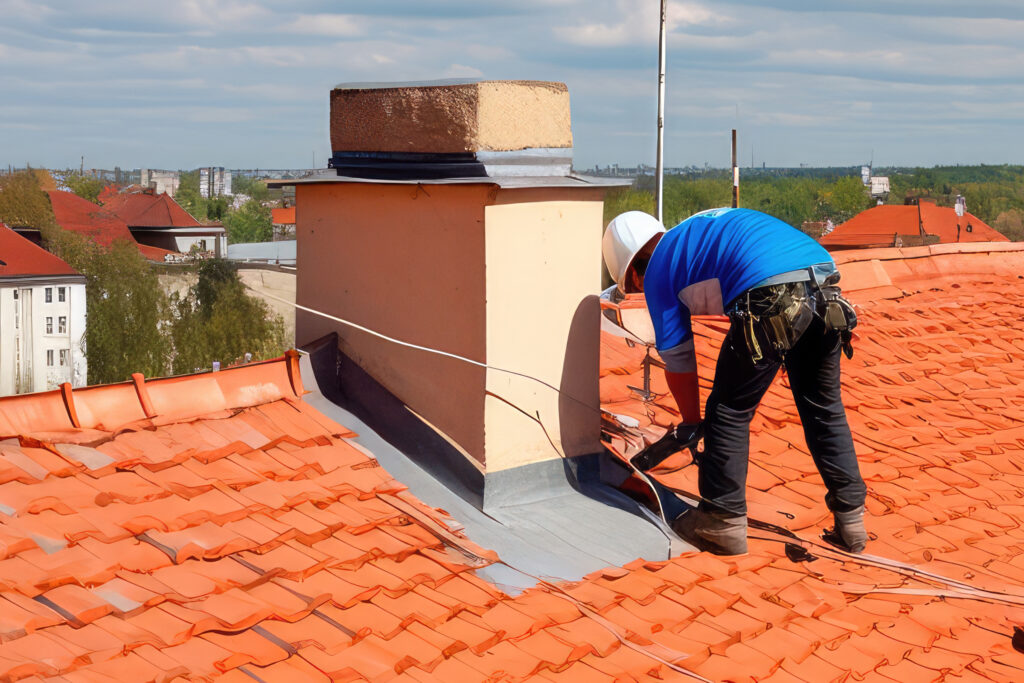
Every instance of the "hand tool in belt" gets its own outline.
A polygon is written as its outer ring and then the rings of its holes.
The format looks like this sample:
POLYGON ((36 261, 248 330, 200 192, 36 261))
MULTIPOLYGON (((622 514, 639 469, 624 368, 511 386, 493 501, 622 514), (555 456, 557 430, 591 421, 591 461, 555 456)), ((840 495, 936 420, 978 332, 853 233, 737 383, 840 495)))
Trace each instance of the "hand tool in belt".
POLYGON ((647 471, 655 467, 670 456, 684 449, 689 449, 694 460, 698 459, 699 453, 697 449, 698 444, 703 437, 704 428, 703 421, 696 424, 681 424, 668 430, 664 436, 631 458, 630 463, 640 471, 647 471))

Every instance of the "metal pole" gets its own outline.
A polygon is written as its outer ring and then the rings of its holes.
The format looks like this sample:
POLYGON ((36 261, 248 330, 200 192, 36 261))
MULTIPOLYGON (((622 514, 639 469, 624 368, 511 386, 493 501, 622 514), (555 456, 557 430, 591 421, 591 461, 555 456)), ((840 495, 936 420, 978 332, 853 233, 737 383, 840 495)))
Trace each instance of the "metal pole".
POLYGON ((737 133, 736 129, 732 129, 732 165, 733 179, 732 202, 732 207, 737 209, 739 198, 739 171, 737 159, 737 133))
POLYGON ((655 181, 656 185, 655 193, 656 197, 656 216, 659 221, 663 221, 663 175, 664 121, 665 78, 666 62, 666 14, 667 0, 661 0, 660 5, 659 60, 658 91, 657 144, 655 181))

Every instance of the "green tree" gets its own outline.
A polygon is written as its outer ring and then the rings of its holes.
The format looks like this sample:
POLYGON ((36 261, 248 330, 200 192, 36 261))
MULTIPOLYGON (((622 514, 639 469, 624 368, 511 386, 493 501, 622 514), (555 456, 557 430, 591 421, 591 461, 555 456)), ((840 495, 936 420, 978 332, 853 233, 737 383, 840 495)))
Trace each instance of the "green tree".
POLYGON ((86 327, 83 347, 88 363, 88 380, 91 385, 124 381, 137 371, 149 376, 160 376, 167 373, 170 350, 170 340, 164 329, 169 314, 167 298, 152 267, 139 253, 137 246, 127 240, 118 240, 107 249, 78 234, 58 229, 43 233, 47 246, 86 277, 86 327))
POLYGON ((245 195, 253 199, 263 201, 269 199, 269 191, 266 184, 263 180, 248 176, 238 175, 233 177, 232 182, 232 190, 235 195, 245 195))
POLYGON ((1000 214, 993 223, 993 227, 1002 234, 1012 241, 1024 241, 1024 211, 1017 209, 1011 209, 1000 214))
POLYGON ((174 199, 177 203, 200 222, 209 221, 207 206, 208 200, 200 195, 199 184, 199 170, 187 172, 183 171, 179 172, 179 186, 175 192, 174 199))
POLYGON ((227 232, 229 243, 239 243, 271 241, 273 233, 271 211, 257 200, 252 199, 247 201, 237 210, 228 212, 224 217, 223 222, 227 232))
POLYGON ((653 215, 655 211, 654 197, 652 193, 630 187, 622 189, 614 190, 607 195, 604 202, 604 221, 606 225, 614 218, 624 212, 635 210, 642 211, 653 215))
POLYGON ((818 199, 823 181, 811 178, 774 178, 761 181, 741 184, 740 193, 741 206, 758 210, 773 216, 799 229, 805 221, 814 220, 818 215, 818 199))
POLYGON ((93 203, 98 203, 99 195, 105 187, 105 183, 98 178, 88 175, 82 174, 75 172, 69 172, 62 175, 62 180, 71 192, 93 203))
POLYGON ((55 228, 56 224, 50 201, 46 193, 40 188, 38 176, 29 169, 28 170, 0 176, 0 221, 11 227, 22 227, 43 230, 55 228))
POLYGON ((821 198, 822 202, 820 218, 830 218, 837 224, 846 221, 869 207, 869 192, 858 177, 847 176, 839 179, 822 193, 821 198))
POLYGON ((185 373, 210 366, 214 360, 226 365, 240 361, 247 352, 259 359, 275 356, 283 352, 288 346, 281 317, 272 314, 265 303, 247 293, 232 265, 226 261, 215 259, 203 263, 199 269, 197 284, 193 286, 185 296, 174 300, 174 316, 170 329, 174 344, 173 373, 185 373))

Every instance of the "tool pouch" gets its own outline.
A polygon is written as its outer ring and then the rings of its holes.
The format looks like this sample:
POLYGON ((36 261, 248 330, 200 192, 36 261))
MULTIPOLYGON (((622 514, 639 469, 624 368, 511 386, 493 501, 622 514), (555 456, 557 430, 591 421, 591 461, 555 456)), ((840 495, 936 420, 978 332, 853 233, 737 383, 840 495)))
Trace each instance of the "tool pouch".
POLYGON ((818 289, 819 299, 817 311, 824 322, 827 330, 839 330, 843 351, 847 358, 852 358, 853 353, 852 340, 852 331, 857 325, 857 315, 853 306, 846 298, 842 297, 839 288, 834 286, 829 286, 818 289))
POLYGON ((748 291, 732 308, 729 315, 735 327, 742 330, 743 339, 752 360, 755 364, 766 357, 772 360, 781 362, 787 353, 797 342, 809 325, 815 313, 807 282, 794 282, 761 287, 748 291))

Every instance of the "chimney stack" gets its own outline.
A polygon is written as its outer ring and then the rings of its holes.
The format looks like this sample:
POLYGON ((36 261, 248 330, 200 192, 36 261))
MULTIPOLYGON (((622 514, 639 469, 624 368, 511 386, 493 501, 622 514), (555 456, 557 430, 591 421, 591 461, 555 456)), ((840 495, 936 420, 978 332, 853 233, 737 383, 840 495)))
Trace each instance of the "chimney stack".
POLYGON ((438 434, 483 483, 485 507, 510 489, 490 483, 504 477, 527 482, 549 470, 564 478, 562 458, 600 452, 598 377, 603 199, 609 183, 570 175, 572 143, 568 92, 564 84, 526 81, 483 81, 338 87, 331 92, 332 174, 296 182, 298 261, 296 302, 405 341, 471 359, 492 369, 397 345, 301 310, 296 319, 296 344, 302 346, 336 331, 341 351, 399 400, 417 420, 438 434))

